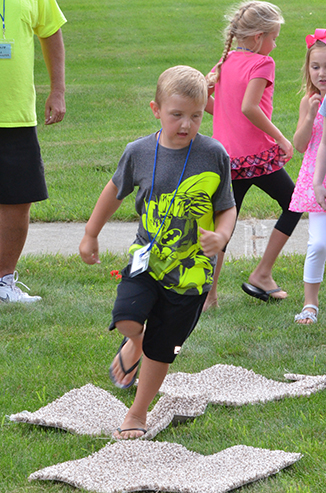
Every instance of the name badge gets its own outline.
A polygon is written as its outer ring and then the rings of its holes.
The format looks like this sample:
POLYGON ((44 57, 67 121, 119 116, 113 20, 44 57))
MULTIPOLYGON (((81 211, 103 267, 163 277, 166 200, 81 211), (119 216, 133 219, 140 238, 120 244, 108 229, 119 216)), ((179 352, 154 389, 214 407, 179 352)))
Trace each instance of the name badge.
POLYGON ((130 277, 134 277, 139 274, 147 270, 149 262, 150 252, 151 251, 147 251, 150 245, 150 243, 145 246, 135 251, 134 255, 133 253, 133 258, 130 273, 130 277))
POLYGON ((4 40, 0 41, 0 59, 12 59, 13 55, 13 51, 14 41, 10 40, 4 40))

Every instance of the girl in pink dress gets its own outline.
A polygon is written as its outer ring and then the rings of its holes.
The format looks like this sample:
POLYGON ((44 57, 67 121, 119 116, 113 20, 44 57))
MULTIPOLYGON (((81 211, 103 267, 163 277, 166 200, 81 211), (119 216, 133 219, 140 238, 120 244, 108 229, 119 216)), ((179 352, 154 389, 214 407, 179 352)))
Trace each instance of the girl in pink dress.
POLYGON ((304 289, 305 297, 304 306, 301 312, 295 316, 295 322, 302 324, 309 324, 317 322, 318 310, 318 294, 323 276, 326 257, 326 215, 321 206, 317 203, 313 187, 313 181, 317 152, 321 140, 323 129, 323 116, 325 116, 325 101, 322 108, 318 111, 321 103, 326 93, 326 29, 316 29, 315 34, 306 36, 307 49, 308 47, 304 69, 305 96, 301 99, 298 124, 294 137, 294 146, 300 152, 305 152, 304 157, 289 209, 293 211, 309 213, 309 236, 307 252, 304 267, 304 289))
MULTIPOLYGON (((261 261, 249 277, 249 283, 242 283, 242 288, 247 294, 265 301, 270 298, 283 299, 288 294, 278 286, 272 275, 272 269, 281 250, 292 233, 301 216, 300 213, 289 211, 289 205, 294 188, 294 183, 283 167, 293 154, 292 145, 272 122, 273 98, 275 67, 274 61, 269 55, 276 46, 276 39, 279 34, 281 25, 284 21, 280 11, 274 4, 262 1, 252 1, 242 4, 229 18, 229 24, 225 33, 225 47, 220 61, 207 76, 209 87, 209 99, 205 110, 213 115, 213 136, 223 144, 230 157, 232 184, 238 214, 244 198, 251 186, 257 186, 280 204, 282 213, 276 223, 261 261), (231 50, 233 40, 237 41, 235 49, 231 50)), ((205 303, 204 310, 217 304, 216 290, 219 273, 223 262, 225 248, 218 256, 218 262, 214 276, 214 282, 205 303)))

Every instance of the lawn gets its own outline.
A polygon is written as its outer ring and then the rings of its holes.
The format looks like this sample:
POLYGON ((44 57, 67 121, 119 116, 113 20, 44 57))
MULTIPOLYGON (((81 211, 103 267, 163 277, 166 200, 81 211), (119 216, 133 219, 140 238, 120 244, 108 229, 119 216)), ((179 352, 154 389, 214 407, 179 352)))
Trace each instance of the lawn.
MULTIPOLYGON (((109 0, 61 0, 60 5, 69 21, 63 28, 66 49, 67 115, 60 125, 45 127, 42 122, 44 103, 48 90, 48 81, 39 46, 36 41, 36 82, 38 101, 39 133, 50 196, 47 202, 32 205, 32 221, 86 221, 103 187, 112 175, 127 142, 159 129, 148 104, 154 96, 157 78, 164 69, 177 64, 190 64, 206 74, 221 55, 223 15, 230 2, 222 0, 213 4, 207 0, 175 2, 109 0)), ((6 416, 23 410, 34 411, 72 389, 91 383, 109 391, 130 406, 136 390, 120 391, 108 379, 108 368, 122 337, 107 330, 118 281, 110 276, 110 270, 122 268, 127 258, 106 253, 100 265, 87 266, 76 256, 29 256, 21 258, 18 267, 21 279, 44 300, 31 306, 0 305, 0 493, 72 492, 73 488, 60 483, 28 482, 27 477, 34 471, 57 463, 84 457, 103 447, 106 441, 56 430, 9 422, 6 416)), ((298 255, 279 257, 275 267, 275 278, 291 295, 281 303, 265 303, 246 297, 240 287, 256 264, 256 259, 228 260, 222 271, 219 286, 219 309, 203 314, 194 333, 186 343, 170 371, 197 372, 219 363, 241 366, 272 379, 283 381, 285 373, 326 374, 324 291, 322 286, 320 298, 321 309, 318 324, 301 328, 293 322, 294 314, 301 309, 303 298, 302 270, 304 258, 298 255)), ((240 407, 209 405, 205 414, 193 422, 168 427, 155 440, 180 443, 197 453, 212 454, 236 444, 298 452, 304 456, 297 464, 268 479, 240 488, 245 493, 324 493, 326 482, 325 444, 326 436, 326 391, 311 396, 240 407)), ((301 69, 305 52, 304 37, 322 24, 317 20, 326 9, 321 0, 311 0, 309 5, 302 1, 284 0, 279 3, 286 21, 273 54, 277 66, 273 121, 291 140, 296 126, 300 99, 301 69)), ((266 218, 277 216, 279 207, 258 191, 250 191, 243 207, 242 218, 252 216, 266 218)), ((132 196, 117 213, 114 219, 135 220, 132 196)), ((301 156, 297 152, 286 167, 295 181, 300 167, 301 156)), ((206 114, 200 131, 209 136, 212 132, 212 119, 206 114)))
MULTIPOLYGON (((126 258, 105 254, 100 265, 86 266, 76 255, 65 258, 58 255, 21 258, 19 269, 21 276, 34 292, 42 296, 44 301, 30 306, 1 305, 0 380, 1 384, 0 399, 0 493, 72 492, 72 488, 61 483, 35 481, 28 484, 27 477, 34 471, 58 463, 85 457, 105 446, 107 440, 73 435, 63 431, 10 422, 5 416, 25 410, 34 411, 60 397, 70 390, 91 383, 109 391, 128 406, 132 404, 135 388, 123 392, 115 387, 108 378, 108 369, 122 338, 117 332, 109 333, 107 329, 118 282, 109 275, 111 270, 121 269, 126 258)), ((185 344, 170 371, 197 372, 217 364, 228 364, 246 368, 273 380, 284 381, 284 373, 325 374, 326 363, 325 342, 326 311, 321 310, 318 324, 307 327, 299 327, 292 321, 302 302, 302 256, 281 256, 275 268, 275 277, 292 296, 280 303, 266 303, 247 297, 239 288, 257 261, 245 259, 229 261, 223 268, 219 290, 220 309, 203 314, 195 331, 185 344)), ((204 415, 191 422, 169 427, 157 436, 155 440, 179 443, 201 454, 212 454, 237 444, 302 453, 303 457, 297 464, 268 479, 244 487, 241 491, 251 493, 324 493, 326 481, 325 446, 326 432, 326 391, 308 397, 290 398, 265 404, 231 407, 210 404, 204 415)))
MULTIPOLYGON (((33 205, 32 220, 51 221, 84 221, 88 219, 100 192, 115 170, 119 159, 128 142, 157 130, 160 123, 152 116, 149 104, 154 97, 158 75, 168 67, 178 64, 191 65, 207 74, 220 56, 223 48, 222 31, 225 26, 223 16, 230 2, 225 0, 213 3, 207 0, 178 2, 167 0, 163 3, 156 1, 135 0, 132 5, 124 0, 96 0, 90 4, 87 0, 62 0, 60 4, 69 22, 63 28, 66 49, 67 115, 61 124, 49 127, 43 125, 44 102, 48 92, 48 80, 38 43, 36 43, 36 83, 38 98, 39 132, 50 195, 49 201, 33 205)), ((325 8, 321 0, 312 0, 309 7, 303 0, 279 2, 286 21, 282 27, 277 49, 272 54, 276 62, 276 80, 273 121, 290 140, 296 128, 300 98, 301 70, 305 53, 305 35, 315 31, 317 17, 325 8)), ((242 217, 253 215, 260 218, 273 217, 278 214, 278 205, 261 192, 254 190, 249 193, 243 206, 242 217)), ((115 217, 122 220, 135 219, 132 196, 115 217)), ((297 151, 287 166, 287 170, 295 181, 300 167, 301 157, 297 151)), ((212 135, 212 116, 205 114, 200 132, 212 135)))

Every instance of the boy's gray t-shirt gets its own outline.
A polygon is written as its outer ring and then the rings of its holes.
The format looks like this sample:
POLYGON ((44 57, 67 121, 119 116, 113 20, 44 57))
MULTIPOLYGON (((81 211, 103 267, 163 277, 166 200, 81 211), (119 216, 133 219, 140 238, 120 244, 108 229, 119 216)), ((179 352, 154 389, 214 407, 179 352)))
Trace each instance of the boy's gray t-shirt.
POLYGON ((326 96, 325 96, 321 105, 319 109, 319 113, 324 117, 326 117, 326 96))
POLYGON ((117 199, 122 200, 138 186, 135 204, 136 210, 140 217, 139 225, 136 239, 130 249, 130 254, 141 246, 148 244, 159 231, 151 251, 148 272, 165 287, 181 294, 197 295, 209 290, 211 287, 216 259, 207 257, 202 252, 199 240, 199 226, 204 229, 214 231, 214 213, 228 209, 235 205, 231 185, 229 158, 223 146, 214 139, 198 134, 193 142, 183 177, 168 213, 165 217, 174 195, 183 169, 189 148, 173 149, 158 146, 155 176, 153 174, 157 134, 155 133, 135 141, 127 145, 112 179, 118 190, 117 199), (159 230, 164 219, 163 228, 159 230))

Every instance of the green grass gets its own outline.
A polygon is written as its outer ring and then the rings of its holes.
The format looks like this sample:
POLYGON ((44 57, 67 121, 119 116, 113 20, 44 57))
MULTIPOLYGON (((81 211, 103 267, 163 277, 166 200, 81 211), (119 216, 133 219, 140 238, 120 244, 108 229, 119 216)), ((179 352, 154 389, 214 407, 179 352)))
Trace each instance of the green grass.
MULTIPOLYGON (((136 390, 122 391, 113 386, 108 377, 108 368, 122 337, 115 331, 111 334, 107 331, 117 283, 110 275, 111 270, 120 269, 125 263, 126 258, 105 254, 100 265, 87 266, 76 256, 28 256, 21 259, 18 266, 21 277, 33 291, 43 297, 43 301, 30 306, 0 305, 0 493, 42 492, 52 493, 73 491, 66 484, 51 482, 27 482, 28 475, 37 470, 57 463, 84 457, 103 447, 108 441, 84 436, 75 436, 63 431, 9 422, 4 416, 24 410, 34 411, 61 396, 69 390, 91 383, 109 391, 130 407, 136 390)), ((303 289, 298 289, 302 276, 303 256, 281 256, 275 267, 275 278, 291 294, 288 299, 280 303, 264 303, 246 296, 240 288, 257 260, 235 260, 227 262, 222 270, 219 288, 220 309, 203 314, 195 331, 185 344, 170 371, 197 372, 219 363, 245 367, 271 379, 283 381, 285 373, 326 374, 325 333, 326 313, 322 308, 318 324, 301 328, 293 322, 294 315, 302 306, 303 289)), ((209 405, 205 414, 197 419, 175 427, 170 426, 157 436, 155 440, 181 443, 189 449, 204 454, 212 454, 236 444, 302 453, 304 457, 292 467, 269 479, 244 487, 241 491, 255 493, 324 493, 326 477, 325 451, 326 427, 326 391, 308 397, 290 398, 265 404, 236 407, 209 405)), ((324 294, 322 288, 321 305, 324 294)))
MULTIPOLYGON (((67 61, 67 114, 62 124, 51 127, 42 125, 44 102, 48 92, 48 79, 37 42, 36 63, 37 107, 39 118, 39 137, 46 169, 50 200, 32 206, 32 221, 87 221, 102 189, 112 175, 125 146, 129 141, 159 129, 148 105, 154 96, 157 78, 162 71, 175 64, 190 64, 206 74, 220 56, 222 49, 223 14, 229 4, 228 0, 212 3, 207 0, 175 2, 109 0, 61 0, 60 4, 69 22, 63 29, 67 61)), ((120 391, 108 379, 108 368, 121 339, 118 333, 108 333, 107 328, 115 295, 116 283, 109 274, 112 269, 120 269, 125 263, 125 257, 102 255, 102 264, 91 267, 83 264, 79 258, 55 256, 23 257, 18 264, 21 279, 44 301, 31 306, 0 305, 0 493, 72 492, 71 486, 52 482, 27 482, 28 475, 40 468, 86 456, 104 447, 105 441, 85 436, 76 436, 62 431, 8 422, 5 416, 25 409, 33 411, 61 396, 66 392, 90 382, 111 392, 129 406, 136 390, 120 391)), ((273 271, 278 283, 290 293, 290 298, 280 303, 263 303, 245 296, 240 288, 258 261, 245 259, 227 262, 223 268, 219 285, 220 309, 203 314, 195 331, 172 366, 170 371, 196 372, 219 363, 241 366, 273 379, 282 381, 284 373, 326 374, 324 287, 320 294, 321 311, 318 324, 301 328, 293 322, 294 314, 302 308, 303 294, 302 274, 303 257, 294 255, 279 258, 273 271)), ((168 428, 157 436, 156 440, 177 442, 201 454, 212 454, 235 444, 242 444, 303 453, 303 459, 290 468, 271 478, 243 487, 240 492, 257 493, 324 493, 326 481, 325 445, 326 431, 326 393, 321 392, 311 396, 236 408, 209 405, 205 414, 194 421, 168 428)), ((300 97, 300 69, 304 59, 306 34, 314 32, 324 5, 320 0, 311 0, 309 6, 301 0, 279 1, 286 21, 273 56, 277 66, 273 120, 290 140, 296 127, 300 97)), ((264 218, 278 216, 278 205, 255 189, 247 195, 241 217, 254 216, 264 218)), ((131 196, 116 214, 115 219, 136 220, 131 196)), ((297 152, 286 167, 295 181, 301 164, 301 156, 297 152)), ((212 133, 211 116, 205 115, 200 132, 208 135, 212 133)))
MULTIPOLYGON (((61 124, 49 127, 43 125, 44 102, 48 92, 48 78, 37 41, 36 66, 37 108, 39 120, 39 137, 45 163, 50 199, 32 207, 32 221, 87 221, 102 189, 114 172, 126 143, 159 129, 159 123, 153 116, 148 103, 154 98, 157 79, 161 72, 172 65, 185 64, 194 66, 206 75, 220 56, 223 48, 222 31, 224 24, 223 16, 230 2, 225 0, 213 3, 209 0, 176 2, 171 0, 163 2, 144 0, 127 1, 99 0, 90 3, 85 0, 61 0, 60 5, 69 21, 63 28, 66 49, 67 115, 61 124)), ((309 6, 302 0, 283 0, 278 3, 283 12, 286 23, 282 27, 277 49, 271 54, 276 62, 276 78, 273 121, 291 141, 296 127, 300 99, 301 71, 305 53, 305 34, 314 32, 318 16, 325 6, 321 0, 312 0, 309 6)), ((241 215, 242 219, 252 215, 261 218, 277 217, 280 207, 259 190, 253 190, 247 195, 241 215)), ((124 207, 115 215, 115 219, 128 220, 136 218, 133 206, 133 197, 129 197, 124 207)), ((301 155, 297 151, 287 166, 288 173, 296 180, 301 162, 301 155)), ((212 116, 205 114, 200 132, 212 135, 212 116)))

